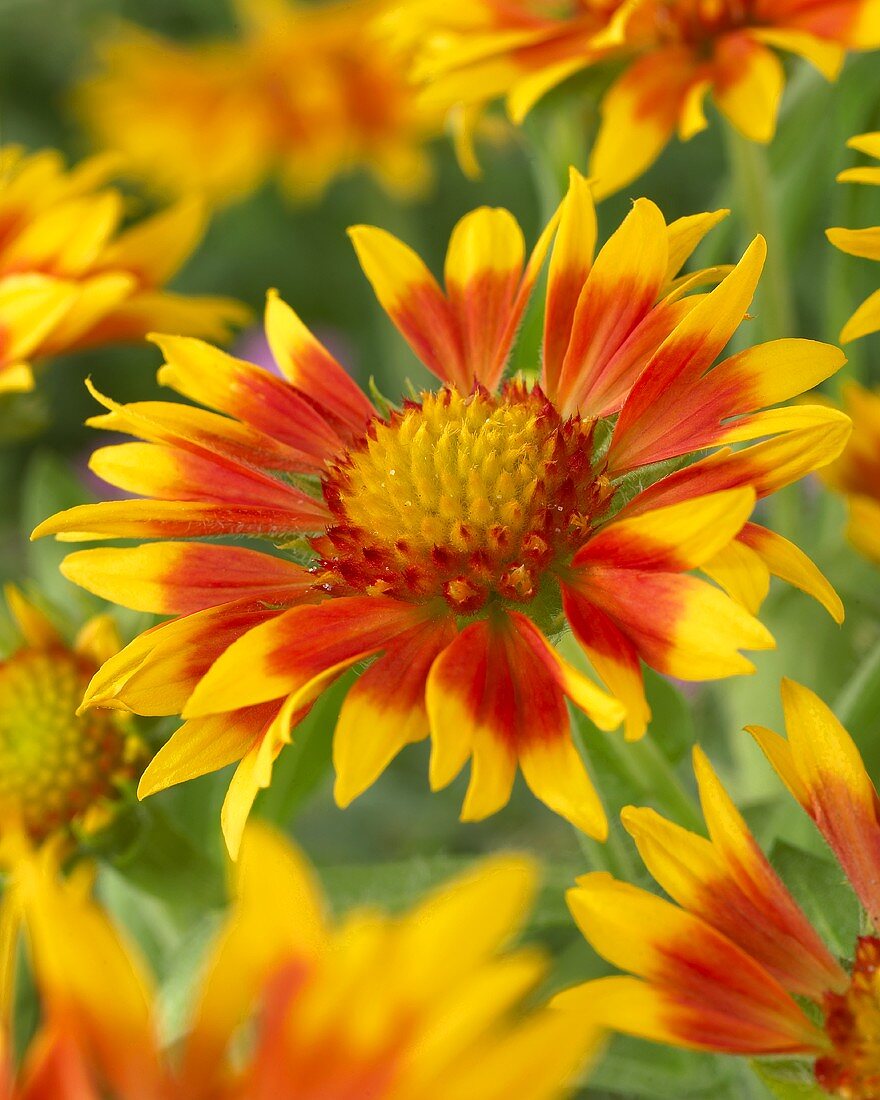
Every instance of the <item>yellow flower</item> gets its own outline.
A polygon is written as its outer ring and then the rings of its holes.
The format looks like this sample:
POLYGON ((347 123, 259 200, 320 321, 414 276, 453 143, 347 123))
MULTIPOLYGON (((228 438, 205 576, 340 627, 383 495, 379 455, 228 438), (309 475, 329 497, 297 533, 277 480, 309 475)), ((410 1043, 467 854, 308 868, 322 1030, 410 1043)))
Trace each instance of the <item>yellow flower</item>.
POLYGON ((68 171, 58 153, 48 149, 27 157, 19 146, 0 147, 0 392, 28 391, 34 387, 31 360, 81 348, 139 339, 155 328, 224 340, 231 325, 245 321, 248 313, 240 304, 225 298, 181 296, 161 289, 198 244, 205 223, 200 202, 188 199, 133 226, 119 230, 124 211, 122 194, 105 184, 118 168, 117 160, 111 156, 95 157, 68 171))
POLYGON ((625 186, 649 167, 675 133, 685 141, 708 125, 703 104, 709 94, 731 125, 752 141, 767 142, 772 138, 785 79, 777 49, 805 57, 829 79, 836 78, 848 49, 868 49, 880 46, 880 10, 875 0, 630 0, 571 0, 553 5, 527 0, 498 3, 493 0, 400 0, 386 19, 392 41, 415 53, 413 76, 423 89, 422 103, 432 108, 458 109, 464 120, 464 163, 474 165, 467 134, 487 102, 505 95, 510 119, 519 124, 541 97, 571 75, 606 59, 622 61, 625 67, 601 100, 601 124, 589 165, 600 198, 625 186))
POLYGON ((682 1047, 749 1055, 792 1055, 813 1060, 816 1080, 827 1093, 851 1100, 874 1100, 880 1093, 880 1051, 877 1040, 880 1009, 880 802, 853 741, 826 705, 811 691, 789 680, 782 683, 787 738, 761 727, 748 728, 787 787, 816 824, 864 907, 868 931, 855 942, 851 958, 843 966, 829 950, 770 865, 700 748, 694 750, 694 762, 709 839, 687 831, 649 809, 626 807, 621 817, 650 873, 673 901, 598 873, 585 875, 569 893, 570 909, 587 939, 604 958, 634 975, 603 978, 561 993, 553 1004, 605 1026, 682 1047))
POLYGON ((855 383, 848 383, 843 389, 843 406, 853 422, 853 432, 842 454, 821 473, 823 481, 846 498, 849 514, 847 536, 859 551, 875 563, 880 564, 880 393, 868 390, 855 383))
POLYGON ((105 823, 121 797, 121 788, 136 781, 145 759, 142 746, 124 715, 104 709, 77 714, 85 689, 99 666, 115 654, 121 645, 110 617, 99 614, 84 625, 73 646, 69 647, 48 619, 14 587, 7 588, 7 604, 21 635, 22 645, 0 662, 0 833, 21 829, 32 840, 39 843, 51 836, 66 836, 72 828, 91 832, 105 823))
MULTIPOLYGON (((880 226, 861 229, 831 228, 826 231, 828 239, 840 250, 854 256, 880 261, 880 226)), ((880 330, 880 289, 877 289, 855 312, 844 327, 840 336, 841 342, 846 343, 880 330)), ((847 169, 838 175, 838 181, 880 185, 880 166, 866 166, 847 169)), ((850 147, 880 160, 880 131, 854 137, 847 143, 850 147)))
POLYGON ((238 0, 240 38, 183 45, 125 27, 100 46, 104 69, 79 89, 80 112, 101 146, 122 150, 137 172, 155 187, 172 194, 198 187, 213 203, 227 203, 255 189, 270 172, 277 172, 287 192, 299 198, 316 198, 335 177, 366 166, 393 192, 407 196, 422 190, 431 173, 424 145, 440 129, 441 115, 418 108, 405 75, 405 64, 374 31, 376 16, 384 7, 378 0, 298 6, 282 0, 238 0))
POLYGON ((481 820, 507 804, 518 769, 537 798, 588 834, 604 839, 606 816, 570 734, 569 700, 604 730, 625 722, 628 739, 641 738, 650 719, 641 662, 677 677, 704 681, 753 671, 743 651, 771 648, 775 642, 756 616, 773 574, 813 594, 839 622, 843 606, 825 578, 794 544, 749 520, 755 501, 837 457, 850 431, 847 416, 826 406, 781 404, 833 374, 844 362, 840 349, 795 338, 749 348, 713 366, 749 308, 766 251, 758 237, 735 267, 679 275, 684 262, 724 212, 666 222, 656 205, 641 199, 595 257, 596 219, 587 182, 574 172, 570 192, 528 259, 522 231, 508 210, 481 208, 465 216, 452 232, 442 287, 413 250, 383 230, 362 226, 350 231, 362 265, 385 311, 439 383, 393 409, 379 410, 277 294, 268 295, 265 328, 281 377, 191 339, 157 337, 166 360, 158 379, 207 409, 161 401, 121 405, 99 395, 108 412, 92 422, 143 440, 99 449, 92 469, 139 498, 78 507, 45 521, 36 532, 74 541, 114 538, 152 539, 137 547, 84 549, 65 559, 64 575, 106 598, 174 618, 137 638, 94 678, 86 702, 149 714, 182 713, 187 721, 157 754, 141 782, 144 796, 238 760, 221 819, 233 853, 255 796, 271 782, 274 761, 322 691, 347 669, 371 660, 345 698, 334 736, 337 800, 343 807, 368 788, 407 744, 431 736, 430 786, 444 788, 471 762, 463 819, 481 820), (518 327, 555 235, 549 267, 541 384, 503 378, 518 327), (611 695, 560 653, 553 642, 567 627, 611 695), (210 536, 260 537, 264 550, 200 541, 210 536))
POLYGON ((544 974, 544 959, 533 949, 503 950, 525 920, 537 877, 530 861, 516 856, 493 857, 427 896, 408 913, 394 918, 376 910, 355 911, 337 923, 328 922, 319 888, 304 858, 273 832, 253 826, 247 832, 235 874, 236 900, 210 955, 179 1050, 169 1057, 158 1034, 156 993, 146 967, 78 883, 59 881, 45 858, 20 865, 14 890, 29 931, 33 969, 44 1012, 40 1031, 24 1056, 16 1098, 59 1095, 48 1087, 53 1080, 82 1081, 82 1095, 107 1095, 114 1100, 270 1100, 284 1096, 304 1100, 510 1100, 551 1100, 560 1096, 596 1046, 597 1031, 580 1020, 542 1008, 524 1011, 523 1002, 544 974))

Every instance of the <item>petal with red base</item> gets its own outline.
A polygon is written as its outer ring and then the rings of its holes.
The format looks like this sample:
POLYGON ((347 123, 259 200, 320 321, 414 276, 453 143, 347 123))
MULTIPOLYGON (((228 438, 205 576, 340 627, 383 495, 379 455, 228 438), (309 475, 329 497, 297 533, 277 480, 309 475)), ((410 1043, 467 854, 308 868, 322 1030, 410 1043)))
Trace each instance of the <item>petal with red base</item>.
POLYGON ((263 432, 219 414, 180 403, 162 402, 139 402, 120 405, 101 394, 87 380, 86 384, 91 394, 110 411, 87 420, 87 426, 126 434, 154 442, 174 444, 179 447, 219 455, 237 463, 263 469, 291 472, 316 472, 324 468, 324 460, 282 443, 263 432))
POLYGON ((273 702, 184 722, 158 751, 144 772, 138 786, 138 797, 142 799, 172 786, 221 769, 234 762, 239 761, 250 751, 258 737, 279 711, 277 703, 273 702))
POLYGON ((506 210, 481 207, 462 218, 455 227, 449 241, 444 276, 450 311, 457 329, 470 382, 476 380, 492 391, 500 378, 507 360, 513 335, 509 320, 523 271, 524 257, 524 242, 521 229, 513 216, 506 210))
POLYGON ((585 415, 593 415, 606 404, 606 366, 616 352, 652 308, 665 281, 668 262, 667 228, 662 213, 650 200, 639 199, 618 229, 599 252, 580 293, 571 328, 571 336, 565 355, 557 395, 560 408, 567 414, 579 410, 585 415))
MULTIPOLYGON (((600 872, 583 876, 566 896, 574 919, 589 942, 607 961, 644 979, 660 993, 660 1001, 684 1010, 678 1017, 673 1010, 663 1021, 663 1028, 675 1044, 740 1053, 789 1053, 809 1051, 822 1044, 822 1035, 783 987, 752 957, 702 919, 654 895, 600 872)), ((556 999, 557 1007, 572 1007, 572 996, 584 996, 577 990, 556 999)), ((640 1035, 638 1016, 634 1013, 627 1030, 640 1035)), ((601 1023, 603 1003, 597 1002, 591 1016, 601 1023)))
POLYGON ((467 391, 472 387, 473 379, 465 361, 458 328, 450 306, 436 280, 414 251, 386 231, 368 226, 354 226, 349 232, 361 265, 381 305, 424 365, 443 381, 467 391))
POLYGON ((234 773, 221 809, 221 827, 228 851, 233 860, 237 859, 245 827, 256 797, 260 790, 267 789, 271 783, 274 763, 284 746, 290 743, 292 729, 307 715, 311 704, 297 707, 295 699, 292 695, 277 710, 275 714, 258 734, 250 748, 240 761, 234 773))
POLYGON ((240 600, 230 604, 211 608, 164 623, 141 634, 104 664, 94 676, 85 694, 83 707, 96 706, 127 709, 143 715, 163 715, 180 713, 200 680, 219 656, 235 641, 250 630, 283 612, 285 606, 267 607, 263 601, 240 600))
POLYGON ((771 140, 775 131, 777 115, 785 81, 783 66, 777 55, 744 32, 720 36, 715 42, 712 64, 714 82, 713 95, 720 110, 735 128, 749 140, 765 143, 771 140))
POLYGON ((561 584, 564 613, 574 636, 587 655, 593 667, 611 692, 623 705, 626 711, 625 728, 625 740, 638 740, 646 732, 651 713, 645 694, 644 684, 638 651, 633 643, 608 615, 601 611, 574 588, 561 584))
POLYGON ((668 253, 667 284, 674 280, 684 265, 707 234, 729 215, 730 211, 725 208, 720 210, 682 217, 668 224, 668 253))
POLYGON ((771 574, 812 596, 823 606, 839 625, 846 615, 842 601, 830 583, 808 556, 793 543, 776 532, 752 523, 747 523, 737 537, 737 541, 750 549, 764 564, 771 574))
POLYGON ((828 464, 840 453, 850 436, 851 426, 847 417, 832 409, 820 410, 817 406, 815 416, 807 416, 806 425, 737 451, 725 448, 661 479, 634 497, 620 512, 620 516, 637 515, 656 507, 719 491, 751 486, 759 498, 767 496, 811 472, 828 464))
POLYGON ((786 1025, 754 1018, 748 1007, 728 1003, 727 997, 708 982, 704 1001, 682 996, 670 986, 651 983, 629 976, 613 976, 590 981, 557 994, 550 1005, 563 1013, 575 1013, 601 1027, 657 1042, 688 1049, 746 1055, 789 1053, 816 1053, 822 1049, 822 1035, 818 1031, 811 1036, 792 1035, 786 1025))
POLYGON ((680 572, 700 566, 733 539, 748 519, 755 502, 755 493, 748 487, 709 494, 651 510, 637 516, 614 520, 595 535, 575 554, 571 565, 576 569, 593 566, 638 571, 680 572))
POLYGON ((854 741, 825 703, 808 689, 785 678, 781 686, 788 742, 762 727, 747 727, 766 753, 771 763, 807 811, 832 849, 875 926, 880 930, 880 802, 854 741))
POLYGON ((743 820, 699 749, 694 750, 694 764, 711 840, 685 830, 649 809, 626 808, 622 814, 623 824, 636 843, 641 858, 659 885, 679 904, 728 937, 762 965, 791 993, 808 996, 820 1004, 826 991, 847 986, 847 978, 765 858, 743 820))
POLYGON ((265 315, 265 330, 274 359, 289 382, 320 407, 323 413, 338 422, 341 434, 360 435, 375 413, 375 409, 348 373, 306 327, 292 308, 279 297, 277 291, 270 291, 267 296, 265 315))
POLYGON ((670 294, 646 314, 603 366, 601 386, 591 399, 593 403, 593 415, 602 417, 609 416, 619 411, 633 386, 658 348, 706 295, 692 294, 680 298, 670 294))
POLYGON ((284 482, 221 456, 152 443, 130 442, 100 448, 94 451, 89 461, 89 468, 100 478, 111 485, 137 495, 162 500, 249 505, 273 508, 298 507, 305 501, 315 503, 299 490, 284 482))
MULTIPOLYGON (((708 422, 720 431, 718 409, 703 410, 697 400, 700 379, 723 349, 742 320, 754 294, 767 250, 763 238, 756 238, 749 247, 737 267, 687 315, 651 359, 623 405, 608 454, 609 469, 616 474, 693 450, 694 426, 681 413, 683 401, 689 408, 695 404, 698 415, 695 430, 705 436, 708 422)), ((731 415, 726 406, 723 415, 731 415)))
POLYGON ((551 399, 556 400, 558 384, 570 338, 576 307, 593 262, 597 233, 596 213, 589 183, 575 169, 571 168, 569 190, 562 203, 560 220, 550 260, 546 298, 543 343, 543 363, 542 386, 551 399))
POLYGON ((126 538, 167 539, 207 537, 225 535, 259 535, 269 539, 285 539, 298 532, 313 532, 323 527, 327 510, 302 493, 303 502, 294 508, 286 508, 158 500, 125 500, 75 506, 46 520, 35 529, 31 537, 36 539, 53 533, 60 541, 77 542, 108 538, 126 538))
POLYGON ((286 559, 244 548, 192 542, 161 542, 126 548, 99 548, 68 554, 61 566, 64 576, 104 599, 138 610, 161 614, 184 615, 244 598, 288 604, 314 587, 315 577, 302 567, 286 559))
POLYGON ((202 679, 184 710, 184 717, 196 717, 288 696, 295 698, 297 707, 312 701, 334 678, 352 664, 386 648, 396 638, 433 617, 432 607, 407 604, 390 598, 352 596, 291 609, 251 631, 228 648, 202 679))
POLYGON ((333 757, 336 774, 334 796, 338 805, 346 807, 374 782, 403 747, 428 735, 429 725, 425 701, 426 679, 434 660, 452 639, 454 628, 450 618, 425 623, 402 636, 358 678, 344 700, 333 737, 333 757))
POLYGON ((473 757, 471 779, 462 814, 463 820, 478 820, 500 809, 508 801, 518 760, 533 794, 592 837, 604 838, 608 826, 601 805, 571 740, 569 719, 557 667, 547 653, 547 644, 533 625, 522 616, 514 613, 496 621, 470 624, 436 660, 428 678, 427 703, 433 741, 432 782, 435 786, 450 781, 471 751, 473 757))
POLYGON ((655 161, 675 130, 690 87, 697 77, 698 69, 690 49, 672 46, 664 50, 656 50, 632 64, 606 93, 601 104, 601 124, 590 159, 589 176, 595 179, 594 194, 598 200, 622 188, 635 179, 655 161))
POLYGON ((739 652, 743 649, 771 649, 776 644, 764 626, 718 589, 689 575, 599 567, 581 570, 573 585, 584 598, 606 613, 632 644, 643 660, 657 670, 678 678, 698 681, 754 672, 753 664, 739 652))
POLYGON ((289 384, 257 366, 235 358, 208 344, 190 337, 158 335, 152 337, 166 359, 158 374, 159 382, 204 405, 234 417, 290 446, 303 451, 319 460, 329 458, 341 450, 343 445, 339 436, 317 411, 289 384))

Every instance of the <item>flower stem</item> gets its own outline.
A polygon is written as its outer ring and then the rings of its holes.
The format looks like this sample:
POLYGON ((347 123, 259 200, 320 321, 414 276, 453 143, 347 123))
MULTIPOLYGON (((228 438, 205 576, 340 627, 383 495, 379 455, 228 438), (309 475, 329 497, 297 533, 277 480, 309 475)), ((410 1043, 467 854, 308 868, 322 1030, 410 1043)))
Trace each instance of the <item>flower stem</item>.
POLYGON ((872 734, 877 724, 877 714, 880 707, 880 642, 879 640, 834 701, 834 712, 850 733, 857 737, 861 734, 872 734))
POLYGON ((763 277, 757 293, 758 322, 763 340, 778 339, 793 334, 795 327, 795 314, 782 231, 765 147, 744 137, 730 125, 725 128, 734 195, 739 207, 738 214, 749 238, 760 232, 767 241, 768 253, 763 277))

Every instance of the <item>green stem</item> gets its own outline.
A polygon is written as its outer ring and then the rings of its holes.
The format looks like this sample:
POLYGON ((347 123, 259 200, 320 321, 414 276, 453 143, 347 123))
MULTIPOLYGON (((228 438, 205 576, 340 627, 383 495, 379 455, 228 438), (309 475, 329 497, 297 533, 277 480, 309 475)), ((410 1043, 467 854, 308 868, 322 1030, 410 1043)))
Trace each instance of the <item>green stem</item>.
POLYGON ((877 716, 880 711, 880 641, 878 641, 835 700, 834 712, 846 728, 857 737, 862 733, 875 733, 877 722, 877 716))
POLYGON ((757 296, 759 315, 758 319, 763 339, 770 340, 790 336, 795 330, 795 315, 784 244, 765 148, 741 135, 730 125, 725 130, 735 196, 740 208, 737 212, 750 238, 759 232, 766 238, 768 250, 767 261, 757 296))
POLYGON ((689 792, 649 732, 641 741, 621 746, 621 752, 625 752, 632 762, 634 771, 642 777, 641 782, 647 792, 677 823, 692 829, 703 830, 703 819, 693 795, 689 792))

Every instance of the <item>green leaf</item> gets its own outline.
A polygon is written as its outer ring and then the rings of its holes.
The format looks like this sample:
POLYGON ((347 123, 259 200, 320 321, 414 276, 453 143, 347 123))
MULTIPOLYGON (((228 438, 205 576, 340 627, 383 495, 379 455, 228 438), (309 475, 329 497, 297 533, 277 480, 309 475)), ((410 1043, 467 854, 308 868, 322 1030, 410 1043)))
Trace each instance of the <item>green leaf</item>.
POLYGON ((781 840, 776 842, 771 850, 770 857, 772 863, 820 935, 836 954, 845 958, 851 957, 860 928, 861 907, 837 862, 812 854, 781 840))
POLYGON ((754 1061, 750 1063, 756 1075, 766 1084, 773 1096, 783 1100, 827 1100, 827 1093, 816 1084, 811 1063, 801 1060, 786 1060, 782 1061, 754 1061))
POLYGON ((765 1100, 767 1092, 742 1063, 732 1058, 691 1051, 683 1051, 624 1036, 615 1036, 605 1056, 589 1076, 589 1088, 586 1093, 590 1100, 602 1098, 626 1100, 683 1100, 687 1098, 710 1097, 714 1100, 765 1100))
MULTIPOLYGON (((414 906, 427 892, 479 865, 479 860, 472 857, 435 855, 388 862, 326 866, 319 868, 319 874, 334 912, 341 914, 359 906, 376 906, 395 913, 414 906)), ((565 903, 564 894, 584 868, 577 863, 545 864, 541 869, 541 888, 530 915, 528 928, 534 930, 561 925, 571 927, 571 918, 565 903)))
POLYGON ((667 679, 649 668, 645 668, 646 695, 652 712, 650 734, 669 762, 675 764, 687 755, 697 738, 692 710, 684 694, 667 679))
MULTIPOLYGON (((39 523, 55 513, 86 502, 89 495, 69 464, 60 456, 48 451, 37 451, 26 468, 22 492, 22 511, 20 525, 26 539, 39 523)), ((40 593, 60 609, 68 614, 73 622, 80 622, 98 606, 97 601, 63 578, 59 571, 60 562, 74 547, 48 537, 28 544, 27 551, 27 571, 40 593)))

